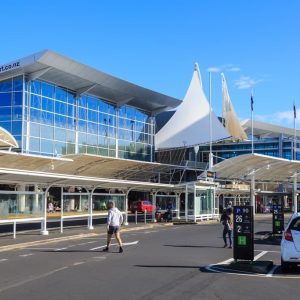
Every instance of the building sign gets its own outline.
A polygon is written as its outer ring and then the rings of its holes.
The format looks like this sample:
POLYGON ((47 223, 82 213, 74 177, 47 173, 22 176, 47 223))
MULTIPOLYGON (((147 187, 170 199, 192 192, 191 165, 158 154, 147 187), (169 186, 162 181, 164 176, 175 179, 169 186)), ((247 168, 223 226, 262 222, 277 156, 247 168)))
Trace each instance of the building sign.
POLYGON ((0 73, 1 73, 15 69, 20 67, 21 66, 20 61, 18 61, 13 63, 2 65, 0 67, 0 73))
POLYGON ((273 204, 273 223, 272 221, 273 226, 272 230, 273 234, 280 234, 283 232, 284 228, 284 213, 282 204, 273 204))
POLYGON ((233 211, 233 246, 234 244, 233 255, 235 260, 239 259, 248 260, 254 260, 254 250, 253 229, 254 225, 253 212, 253 206, 234 206, 233 211))
POLYGON ((206 171, 206 176, 207 178, 211 178, 215 179, 216 177, 216 172, 208 171, 206 171))

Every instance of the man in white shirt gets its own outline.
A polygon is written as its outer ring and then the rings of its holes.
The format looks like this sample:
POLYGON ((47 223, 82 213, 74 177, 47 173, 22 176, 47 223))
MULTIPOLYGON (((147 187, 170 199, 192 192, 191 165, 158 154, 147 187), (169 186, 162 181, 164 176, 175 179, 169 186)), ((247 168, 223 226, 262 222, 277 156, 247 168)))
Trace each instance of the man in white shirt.
POLYGON ((123 222, 123 218, 122 214, 119 210, 119 209, 115 207, 115 202, 113 201, 109 201, 108 205, 110 209, 109 209, 108 213, 107 222, 107 247, 102 251, 107 252, 108 252, 111 241, 112 235, 115 234, 115 237, 119 245, 119 253, 123 253, 122 242, 120 235, 120 228, 123 222))

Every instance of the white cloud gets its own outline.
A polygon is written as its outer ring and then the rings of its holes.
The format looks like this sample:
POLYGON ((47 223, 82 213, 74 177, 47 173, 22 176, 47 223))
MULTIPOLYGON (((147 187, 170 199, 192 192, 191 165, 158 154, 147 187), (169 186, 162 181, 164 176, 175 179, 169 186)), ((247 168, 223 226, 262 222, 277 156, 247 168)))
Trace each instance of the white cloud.
POLYGON ((207 72, 218 73, 222 71, 220 68, 216 67, 209 67, 207 70, 207 72))
MULTIPOLYGON (((293 110, 289 110, 291 111, 282 111, 267 115, 255 115, 255 120, 264 122, 268 123, 277 124, 285 126, 289 126, 293 124, 294 120, 294 114, 293 110)), ((300 124, 300 109, 297 109, 296 112, 296 116, 297 114, 298 118, 296 118, 296 123, 299 124, 300 124)))
POLYGON ((213 66, 208 68, 207 71, 208 72, 216 73, 225 72, 239 72, 240 70, 240 68, 238 67, 233 66, 235 65, 229 64, 223 64, 225 65, 217 66, 213 66))
POLYGON ((248 89, 253 87, 257 84, 264 81, 263 79, 256 80, 248 76, 242 76, 237 80, 235 80, 234 85, 239 89, 248 89))

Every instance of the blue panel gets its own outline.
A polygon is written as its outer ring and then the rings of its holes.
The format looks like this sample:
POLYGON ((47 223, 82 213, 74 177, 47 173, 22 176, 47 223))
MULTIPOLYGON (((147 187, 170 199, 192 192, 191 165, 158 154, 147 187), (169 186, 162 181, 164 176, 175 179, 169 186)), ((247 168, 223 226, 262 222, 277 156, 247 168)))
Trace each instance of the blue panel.
POLYGON ((30 138, 30 145, 29 147, 30 151, 40 152, 40 139, 34 138, 30 138))
POLYGON ((13 95, 13 100, 12 105, 22 105, 22 99, 23 93, 21 92, 15 92, 13 95))
POLYGON ((41 152, 51 154, 55 153, 54 152, 54 145, 53 141, 41 139, 41 152))
POLYGON ((36 109, 31 108, 30 111, 30 120, 32 121, 41 122, 41 111, 36 109))
POLYGON ((10 121, 12 116, 12 108, 10 107, 0 107, 0 121, 10 121))
POLYGON ((75 143, 75 132, 73 131, 67 130, 67 142, 74 143, 75 143))
POLYGON ((54 101, 51 99, 44 97, 42 97, 42 109, 46 111, 53 112, 54 112, 54 101))
POLYGON ((0 93, 0 106, 11 106, 12 104, 11 97, 12 99, 12 93, 0 93))
POLYGON ((62 142, 66 141, 66 130, 62 128, 56 128, 55 131, 55 140, 62 141, 62 142))
POLYGON ((58 101, 56 101, 55 104, 55 113, 58 114, 67 115, 67 107, 66 103, 58 101))
POLYGON ((14 121, 16 122, 12 122, 12 135, 21 135, 22 133, 22 121, 14 121))
POLYGON ((0 82, 0 92, 8 92, 12 91, 12 80, 11 78, 0 82))
POLYGON ((45 124, 52 125, 54 125, 54 114, 52 113, 50 113, 42 111, 41 116, 41 122, 45 124))
POLYGON ((36 80, 32 80, 34 81, 31 81, 31 86, 30 84, 31 89, 31 93, 40 94, 41 94, 41 82, 36 80))
POLYGON ((60 87, 56 87, 56 97, 54 97, 58 100, 62 100, 61 101, 67 102, 67 91, 64 89, 60 87))
POLYGON ((52 85, 45 82, 42 82, 42 95, 47 97, 52 98, 54 97, 55 87, 52 85))
POLYGON ((30 123, 30 135, 34 137, 40 137, 40 125, 35 123, 30 123))
POLYGON ((13 90, 16 91, 22 91, 23 89, 23 76, 17 76, 19 77, 15 77, 13 80, 13 90))
POLYGON ((39 109, 41 109, 41 100, 40 96, 36 95, 31 95, 31 107, 39 109))
POLYGON ((53 140, 54 134, 54 128, 50 126, 41 125, 41 137, 46 139, 50 139, 53 140))
POLYGON ((22 106, 13 106, 12 113, 12 120, 22 120, 22 106))
POLYGON ((7 131, 11 132, 12 130, 11 126, 12 128, 12 122, 4 122, 0 121, 0 126, 7 130, 7 131))

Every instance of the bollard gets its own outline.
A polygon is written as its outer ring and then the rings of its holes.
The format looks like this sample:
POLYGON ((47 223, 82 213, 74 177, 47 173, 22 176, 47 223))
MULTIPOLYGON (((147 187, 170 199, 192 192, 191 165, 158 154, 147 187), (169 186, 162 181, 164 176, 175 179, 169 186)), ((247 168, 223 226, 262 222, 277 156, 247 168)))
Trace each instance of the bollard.
POLYGON ((63 217, 61 217, 60 228, 60 232, 63 233, 63 217))
POLYGON ((16 221, 14 221, 13 226, 13 238, 16 239, 16 221))
POLYGON ((135 224, 137 224, 137 210, 135 210, 135 224))
POLYGON ((145 209, 144 214, 144 222, 146 225, 147 219, 146 221, 147 215, 147 209, 145 209))

